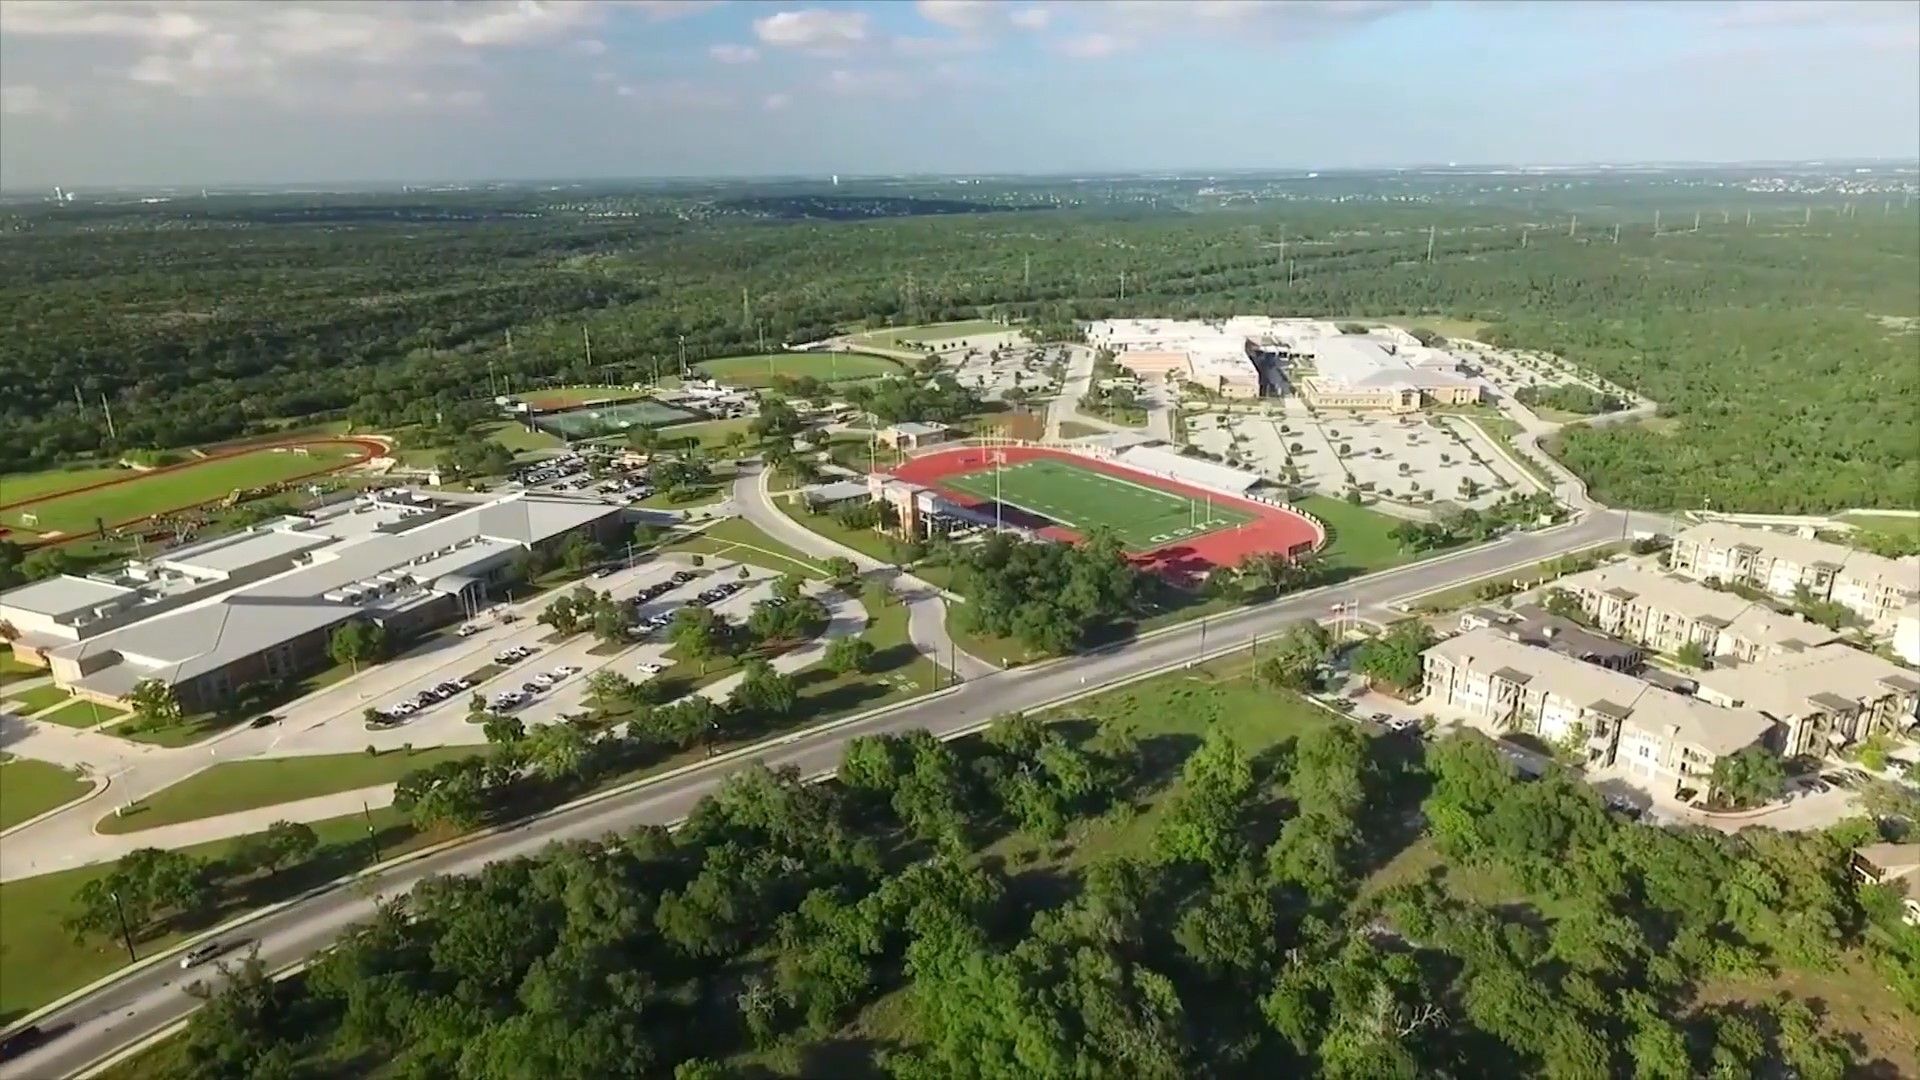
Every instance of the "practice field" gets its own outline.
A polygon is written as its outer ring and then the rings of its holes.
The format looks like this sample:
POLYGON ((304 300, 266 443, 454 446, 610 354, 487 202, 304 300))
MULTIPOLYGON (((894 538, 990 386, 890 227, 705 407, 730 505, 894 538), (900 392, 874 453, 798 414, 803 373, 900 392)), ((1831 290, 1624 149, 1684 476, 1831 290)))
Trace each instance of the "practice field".
POLYGON ((917 326, 884 328, 853 335, 853 340, 862 344, 884 347, 896 347, 904 343, 917 343, 963 339, 975 335, 1006 333, 1013 328, 988 320, 967 320, 955 322, 917 326))
POLYGON ((660 427, 699 418, 696 414, 650 399, 643 399, 600 407, 579 408, 533 416, 533 422, 536 427, 569 439, 586 438, 615 433, 634 427, 660 427))
POLYGON ((906 369, 896 361, 865 354, 830 352, 796 352, 719 358, 703 361, 692 366, 699 372, 719 382, 742 387, 763 387, 771 384, 775 376, 810 377, 828 382, 865 379, 903 373, 906 369))
POLYGON ((535 412, 569 408, 596 403, 626 401, 645 396, 644 391, 622 386, 566 386, 537 390, 515 395, 535 412))
POLYGON ((997 500, 1004 510, 1019 510, 1084 534, 1098 527, 1114 531, 1126 550, 1138 553, 1250 522, 1254 517, 1201 498, 1177 494, 1083 467, 1072 461, 1044 458, 945 477, 942 484, 986 501, 989 508, 997 500))
POLYGON ((92 531, 100 520, 111 526, 219 500, 239 489, 264 487, 333 471, 377 453, 382 449, 377 443, 348 440, 319 440, 307 443, 247 450, 141 473, 123 471, 88 488, 75 490, 0 510, 0 523, 46 534, 56 532, 74 534, 92 531))

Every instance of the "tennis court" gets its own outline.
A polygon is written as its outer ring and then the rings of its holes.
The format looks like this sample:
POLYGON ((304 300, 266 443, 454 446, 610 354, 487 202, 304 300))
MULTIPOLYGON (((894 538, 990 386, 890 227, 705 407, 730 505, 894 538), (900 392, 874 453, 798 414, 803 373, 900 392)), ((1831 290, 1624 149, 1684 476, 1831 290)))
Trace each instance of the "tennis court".
POLYGON ((649 399, 637 401, 535 414, 532 421, 535 426, 567 439, 575 439, 615 433, 637 426, 658 427, 696 419, 698 414, 649 399))
POLYGON ((1219 530, 1238 527, 1254 520, 1254 516, 1205 498, 1178 494, 1056 458, 1034 458, 993 468, 943 476, 937 483, 959 492, 1067 527, 1082 534, 1101 526, 1114 532, 1127 551, 1142 552, 1219 530))

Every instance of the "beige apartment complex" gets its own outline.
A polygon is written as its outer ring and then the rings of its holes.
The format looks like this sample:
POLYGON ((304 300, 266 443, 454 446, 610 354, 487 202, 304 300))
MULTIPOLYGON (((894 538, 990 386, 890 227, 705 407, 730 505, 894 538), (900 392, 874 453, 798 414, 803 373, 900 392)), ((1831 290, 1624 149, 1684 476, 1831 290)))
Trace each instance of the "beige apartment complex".
POLYGON ((1914 730, 1916 702, 1920 700, 1920 676, 1875 655, 1836 642, 1798 651, 1783 651, 1750 664, 1711 669, 1698 675, 1700 699, 1715 704, 1758 711, 1780 724, 1784 732, 1779 749, 1789 755, 1825 756, 1882 732, 1908 733, 1914 730))
POLYGON ((1436 645, 1425 653, 1424 700, 1432 707, 1449 710, 1492 733, 1523 732, 1554 744, 1579 746, 1590 769, 1618 767, 1633 781, 1671 795, 1689 789, 1704 797, 1716 761, 1748 747, 1769 745, 1777 729, 1773 721, 1754 709, 1718 706, 1655 687, 1636 678, 1514 640, 1496 627, 1466 632, 1436 645))
POLYGON ((1670 654, 1690 644, 1699 646, 1706 657, 1718 663, 1749 663, 1784 653, 1795 653, 1836 641, 1839 634, 1796 615, 1778 613, 1767 605, 1630 562, 1598 568, 1563 578, 1553 586, 1575 597, 1598 630, 1670 654))
POLYGON ((1687 529, 1675 537, 1669 563, 1675 572, 1697 579, 1746 584, 1783 598, 1792 598, 1802 587, 1815 599, 1832 601, 1847 607, 1875 629, 1889 629, 1902 609, 1920 599, 1920 556, 1892 559, 1820 540, 1722 523, 1709 523, 1687 529))

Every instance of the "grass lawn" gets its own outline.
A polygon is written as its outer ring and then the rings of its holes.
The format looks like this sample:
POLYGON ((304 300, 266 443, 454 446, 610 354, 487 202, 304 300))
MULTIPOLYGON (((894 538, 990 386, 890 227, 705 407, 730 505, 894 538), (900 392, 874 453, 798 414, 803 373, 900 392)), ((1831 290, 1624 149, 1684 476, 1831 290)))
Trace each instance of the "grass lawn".
POLYGON ((109 814, 98 821, 97 832, 122 834, 393 782, 409 771, 485 752, 485 747, 464 745, 383 752, 375 756, 359 753, 256 759, 217 764, 142 800, 124 816, 109 814))
POLYGON ((22 691, 8 696, 6 700, 21 714, 31 714, 65 701, 71 696, 67 690, 51 685, 45 685, 22 691))
POLYGON ((89 728, 101 723, 113 722, 125 718, 127 710, 89 700, 76 700, 37 718, 39 719, 77 728, 89 728))
POLYGON ((1067 461, 1045 458, 992 469, 943 477, 939 484, 993 503, 997 499, 1008 519, 1030 526, 1057 523, 1081 533, 1103 526, 1112 530, 1127 550, 1146 551, 1177 540, 1241 525, 1253 519, 1249 515, 1182 495, 1136 483, 1067 461), (1011 510, 1030 520, 1016 521, 1011 510))
POLYGON ((136 718, 107 729, 108 733, 139 742, 168 747, 178 747, 191 744, 236 724, 277 708, 300 697, 340 682, 353 674, 352 666, 341 664, 322 669, 294 683, 284 695, 272 699, 248 702, 244 707, 222 712, 199 712, 185 715, 177 722, 155 725, 136 718))
MULTIPOLYGON (((81 945, 62 926, 80 886, 111 873, 110 862, 0 883, 0 955, 6 958, 6 978, 0 980, 0 1024, 10 1023, 22 1015, 126 965, 126 952, 117 939, 90 938, 81 945)), ((321 839, 321 848, 305 863, 283 868, 273 877, 255 877, 221 889, 216 909, 203 921, 135 941, 139 953, 144 956, 217 923, 355 871, 373 861, 366 817, 356 814, 309 823, 321 839)), ((382 856, 387 859, 446 837, 416 833, 403 813, 389 807, 371 812, 371 818, 382 856)), ((244 838, 231 838, 179 850, 205 860, 225 857, 244 838)))
POLYGON ((563 408, 593 403, 631 400, 645 396, 645 392, 626 386, 568 386, 537 390, 514 395, 537 411, 563 408))
POLYGON ((975 335, 1004 333, 1016 329, 987 320, 965 320, 953 322, 904 327, 881 328, 854 335, 854 340, 859 343, 884 347, 896 347, 903 343, 935 342, 960 339, 975 335))
POLYGON ((518 453, 530 451, 561 448, 566 445, 564 440, 545 431, 531 430, 516 421, 507 421, 485 427, 479 429, 482 436, 518 453))
POLYGON ((1107 429, 1072 420, 1063 420, 1060 425, 1059 433, 1061 438, 1070 439, 1107 434, 1107 429))
POLYGON ((897 564, 900 558, 895 543, 890 537, 868 528, 850 528, 839 521, 832 513, 812 514, 791 500, 775 498, 775 505, 793 521, 812 532, 842 544, 870 557, 891 564, 897 564))
POLYGON ((1401 521, 1379 512, 1352 505, 1343 500, 1320 495, 1310 495, 1297 501, 1296 505, 1319 518, 1329 528, 1330 540, 1319 556, 1324 564, 1343 577, 1358 576, 1414 561, 1420 555, 1404 549, 1387 534, 1401 521))
POLYGON ((728 518, 698 532, 674 539, 660 546, 661 551, 676 551, 725 558, 761 566, 782 573, 795 572, 812 579, 823 579, 825 575, 821 567, 805 555, 773 538, 742 518, 728 518))
POLYGON ((10 647, 0 650, 0 686, 13 682, 37 677, 47 674, 47 669, 22 662, 15 657, 10 647))
POLYGON ((0 522, 23 525, 22 514, 34 514, 37 524, 27 526, 45 531, 84 532, 94 529, 97 519, 112 523, 147 516, 222 497, 237 489, 265 486, 351 460, 353 454, 344 447, 318 445, 305 455, 285 449, 262 449, 156 474, 93 491, 71 493, 0 514, 0 522))
POLYGON ((1920 517, 1909 517, 1863 513, 1840 514, 1840 520, 1850 523, 1864 531, 1912 540, 1920 540, 1920 517))
POLYGON ((0 830, 6 829, 86 794, 92 785, 77 772, 52 764, 36 760, 0 755, 0 830))
POLYGON ((903 373, 906 369, 899 362, 872 355, 829 352, 798 352, 717 358, 693 365, 697 370, 716 381, 736 386, 759 387, 770 385, 777 374, 791 378, 808 377, 830 382, 865 379, 903 373))
POLYGON ((746 441, 753 439, 750 429, 755 417, 737 417, 658 428, 659 444, 662 449, 674 449, 695 445, 708 449, 720 448, 726 444, 729 437, 737 432, 746 441))
POLYGON ((130 470, 111 465, 85 465, 75 467, 57 468, 25 473, 8 473, 0 476, 0 503, 11 503, 27 499, 40 498, 107 480, 128 476, 130 470))
POLYGON ((672 497, 666 492, 657 492, 633 504, 645 508, 660 509, 680 509, 712 504, 724 498, 726 493, 721 484, 715 484, 698 487, 675 493, 679 498, 672 497))

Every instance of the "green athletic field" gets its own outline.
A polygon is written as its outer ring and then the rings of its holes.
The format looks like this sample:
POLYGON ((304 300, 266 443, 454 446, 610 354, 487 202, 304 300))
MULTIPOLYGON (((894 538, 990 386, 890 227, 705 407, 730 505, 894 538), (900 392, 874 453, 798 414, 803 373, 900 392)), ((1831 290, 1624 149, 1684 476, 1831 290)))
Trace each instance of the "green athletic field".
POLYGON ((906 372, 904 366, 893 360, 865 354, 825 352, 800 353, 796 352, 719 358, 699 362, 692 366, 697 373, 732 386, 759 387, 771 385, 774 376, 779 375, 795 378, 806 376, 829 382, 873 378, 906 372))
MULTIPOLYGON (((1145 551, 1252 521, 1252 516, 1230 508, 1156 488, 1057 459, 1037 459, 1001 468, 998 499, 1006 507, 1043 517, 1082 534, 1100 526, 1112 530, 1128 551, 1145 551)), ((996 481, 993 468, 943 477, 937 483, 991 503, 996 497, 996 481)))

